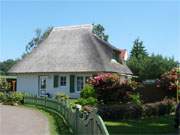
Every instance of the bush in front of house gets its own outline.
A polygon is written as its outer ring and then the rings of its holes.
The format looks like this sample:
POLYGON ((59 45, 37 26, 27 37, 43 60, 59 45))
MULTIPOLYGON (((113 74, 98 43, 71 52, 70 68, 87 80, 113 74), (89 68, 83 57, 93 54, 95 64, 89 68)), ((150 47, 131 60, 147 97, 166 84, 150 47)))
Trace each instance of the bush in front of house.
POLYGON ((153 103, 143 104, 145 105, 140 105, 136 103, 132 103, 120 104, 99 105, 98 108, 98 112, 103 119, 112 120, 117 120, 130 119, 134 119, 146 117, 153 117, 160 116, 169 115, 173 112, 175 111, 175 107, 176 103, 174 100, 169 99, 165 99, 162 101, 153 103))
POLYGON ((11 88, 11 84, 6 81, 6 79, 2 78, 0 78, 0 90, 4 90, 7 91, 11 88))
POLYGON ((75 104, 79 104, 83 106, 87 105, 94 106, 97 104, 97 99, 93 97, 89 97, 87 98, 80 98, 75 101, 75 104))
POLYGON ((58 101, 64 101, 68 99, 69 99, 69 95, 68 97, 65 93, 58 92, 55 96, 55 99, 58 101))
POLYGON ((7 93, 4 95, 3 104, 14 105, 21 104, 22 103, 24 98, 24 94, 21 92, 9 92, 11 93, 7 93))
POLYGON ((130 101, 132 99, 128 96, 131 94, 136 93, 135 90, 138 86, 138 83, 137 83, 133 81, 126 81, 122 82, 119 75, 114 73, 102 73, 90 78, 88 82, 88 83, 94 87, 97 99, 99 100, 97 101, 103 101, 104 104, 115 103, 119 103, 121 102, 126 103, 130 101))
POLYGON ((142 102, 140 98, 140 94, 139 93, 133 94, 129 95, 130 99, 131 97, 131 102, 140 106, 142 105, 142 102))
POLYGON ((164 99, 163 101, 152 103, 148 103, 143 105, 143 115, 144 117, 159 116, 168 115, 175 111, 175 107, 176 103, 174 100, 170 99, 164 99))
POLYGON ((2 92, 0 92, 0 102, 3 102, 5 97, 5 94, 2 92))
POLYGON ((86 84, 84 88, 82 90, 80 94, 80 98, 75 101, 75 104, 78 104, 84 106, 95 106, 97 103, 96 92, 93 86, 89 84, 86 84))
POLYGON ((93 86, 88 84, 86 84, 82 90, 80 94, 81 97, 83 98, 94 97, 95 99, 96 95, 95 90, 93 86))
POLYGON ((103 119, 108 120, 117 120, 132 119, 136 119, 141 118, 143 110, 141 106, 131 103, 126 103, 128 104, 118 104, 106 105, 102 105, 98 106, 98 113, 103 119))
POLYGON ((156 82, 158 87, 161 87, 166 90, 173 91, 174 91, 174 94, 177 89, 178 85, 177 83, 176 83, 179 78, 180 81, 180 68, 173 68, 173 69, 168 72, 167 72, 162 75, 161 76, 160 80, 156 80, 158 81, 156 82))

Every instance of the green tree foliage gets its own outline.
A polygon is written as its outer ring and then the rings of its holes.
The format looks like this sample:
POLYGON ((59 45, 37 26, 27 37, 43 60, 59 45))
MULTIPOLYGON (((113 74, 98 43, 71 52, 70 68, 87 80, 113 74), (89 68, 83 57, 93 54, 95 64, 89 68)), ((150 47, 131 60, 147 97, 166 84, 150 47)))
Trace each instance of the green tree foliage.
POLYGON ((100 38, 105 41, 108 41, 109 36, 106 34, 105 33, 105 28, 100 24, 93 24, 93 31, 92 32, 100 38))
POLYGON ((6 80, 7 79, 0 78, 0 90, 9 90, 11 86, 6 80))
POLYGON ((33 38, 26 46, 26 53, 22 55, 24 56, 22 56, 23 58, 26 54, 27 53, 31 52, 33 48, 37 47, 40 43, 46 39, 50 33, 53 27, 49 27, 42 33, 41 29, 36 29, 35 32, 36 33, 34 38, 33 36, 33 38))
POLYGON ((143 46, 143 41, 141 41, 137 38, 134 42, 133 47, 131 51, 131 53, 130 57, 133 57, 140 58, 148 56, 147 49, 146 51, 144 44, 143 46))
POLYGON ((139 41, 139 39, 136 39, 134 42, 134 44, 131 52, 130 57, 127 62, 128 67, 131 69, 134 74, 134 75, 138 76, 138 81, 142 81, 148 79, 155 79, 160 78, 161 75, 166 72, 172 69, 172 68, 177 66, 177 62, 172 58, 163 57, 162 55, 156 55, 152 54, 151 56, 148 56, 148 54, 142 41, 139 41))
POLYGON ((8 60, 1 62, 0 63, 0 74, 3 75, 7 75, 8 70, 15 64, 17 64, 15 63, 19 60, 17 59, 18 60, 9 59, 8 60))
POLYGON ((143 63, 145 64, 143 69, 142 72, 141 78, 144 79, 155 79, 160 78, 161 75, 168 71, 177 66, 177 62, 172 58, 163 57, 162 55, 156 55, 152 54, 150 57, 146 58, 145 62, 143 63))

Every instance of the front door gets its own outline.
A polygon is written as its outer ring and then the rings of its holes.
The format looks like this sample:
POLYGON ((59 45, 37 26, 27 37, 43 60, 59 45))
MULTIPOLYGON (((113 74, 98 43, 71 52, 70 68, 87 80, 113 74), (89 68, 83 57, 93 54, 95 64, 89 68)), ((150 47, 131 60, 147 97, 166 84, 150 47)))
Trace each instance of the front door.
POLYGON ((47 81, 48 77, 46 76, 40 76, 39 79, 39 95, 41 96, 45 96, 47 88, 47 81))

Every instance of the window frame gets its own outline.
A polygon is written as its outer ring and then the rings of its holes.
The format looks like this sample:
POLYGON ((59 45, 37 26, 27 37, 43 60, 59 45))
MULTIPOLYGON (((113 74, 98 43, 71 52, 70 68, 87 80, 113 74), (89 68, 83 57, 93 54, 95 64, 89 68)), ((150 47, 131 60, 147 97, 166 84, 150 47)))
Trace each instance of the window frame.
POLYGON ((65 76, 60 76, 60 86, 63 87, 67 86, 67 77, 65 76))
POLYGON ((77 76, 76 79, 76 92, 79 92, 83 89, 84 85, 84 76, 77 76), (78 79, 79 81, 79 78, 83 79, 81 80, 81 84, 80 84, 79 84, 78 79), (82 86, 78 86, 80 85, 81 85, 82 86))

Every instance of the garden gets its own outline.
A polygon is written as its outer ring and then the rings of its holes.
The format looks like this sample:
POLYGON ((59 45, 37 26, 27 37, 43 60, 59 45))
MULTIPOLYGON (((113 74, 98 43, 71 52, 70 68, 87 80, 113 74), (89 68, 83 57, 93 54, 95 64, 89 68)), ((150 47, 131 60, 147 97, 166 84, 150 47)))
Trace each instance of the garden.
MULTIPOLYGON (((74 108, 78 107, 81 112, 85 112, 90 113, 97 107, 97 112, 101 117, 103 119, 109 133, 110 134, 171 134, 176 134, 178 129, 174 128, 175 122, 175 112, 177 103, 179 100, 178 85, 179 73, 179 69, 174 68, 170 71, 162 75, 160 79, 156 81, 156 87, 160 87, 169 94, 163 100, 154 102, 145 102, 141 99, 142 96, 137 89, 144 87, 142 83, 138 82, 132 80, 120 81, 120 75, 113 73, 104 73, 98 74, 88 79, 87 83, 79 95, 82 96, 78 99, 71 99, 66 95, 62 93, 58 93, 53 97, 55 101, 62 102, 66 102, 70 108, 74 108)), ((5 92, 7 93, 0 92, 0 101, 4 104, 13 105, 24 104, 24 98, 29 95, 19 92, 5 92)), ((47 104, 46 97, 44 103, 44 99, 40 99, 43 103, 47 104)), ((54 107, 56 108, 56 104, 54 107)))
POLYGON ((177 80, 179 79, 179 69, 175 68, 170 71, 163 74, 160 79, 156 81, 156 87, 160 87, 168 94, 162 101, 144 102, 141 98, 141 96, 137 89, 141 87, 144 87, 142 83, 138 83, 131 80, 123 82, 118 81, 120 80, 119 75, 115 74, 107 73, 99 74, 89 79, 87 84, 81 93, 81 98, 73 102, 77 104, 81 104, 86 111, 91 110, 92 106, 97 106, 99 114, 105 121, 108 131, 113 134, 125 134, 132 133, 143 134, 147 133, 152 134, 156 133, 161 134, 170 133, 172 134, 176 132, 174 119, 175 119, 175 110, 179 97, 177 80))

